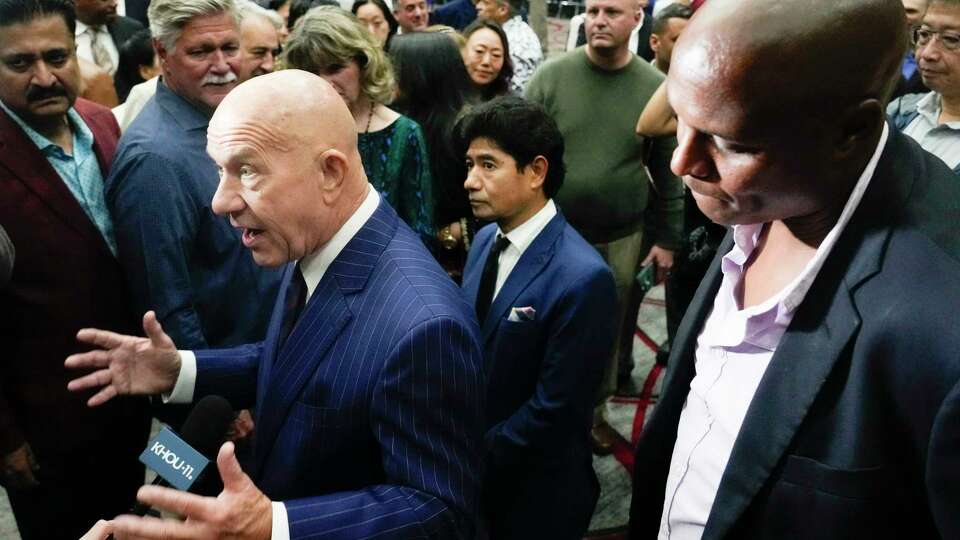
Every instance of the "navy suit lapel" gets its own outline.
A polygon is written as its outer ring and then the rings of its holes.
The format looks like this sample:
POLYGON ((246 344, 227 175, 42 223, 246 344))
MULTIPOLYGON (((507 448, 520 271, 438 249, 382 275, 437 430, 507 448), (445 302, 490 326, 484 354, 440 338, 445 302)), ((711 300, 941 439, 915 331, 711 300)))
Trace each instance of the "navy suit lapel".
POLYGON ((879 272, 891 231, 890 218, 905 202, 911 181, 909 177, 897 177, 890 173, 893 169, 889 142, 873 179, 857 209, 807 294, 771 360, 748 410, 722 478, 715 500, 723 503, 714 505, 704 531, 703 539, 725 538, 780 462, 834 367, 860 328, 861 320, 856 304, 856 291, 859 285, 879 272))
MULTIPOLYGON (((493 301, 485 319, 482 323, 482 338, 485 343, 490 339, 517 297, 546 266, 553 256, 555 244, 566 223, 558 209, 557 213, 523 253, 510 273, 493 301)), ((472 297, 476 299, 476 290, 472 297)))
POLYGON ((278 348, 277 335, 282 324, 282 306, 286 288, 291 279, 292 265, 287 269, 278 299, 280 316, 276 311, 267 337, 265 363, 259 372, 258 391, 257 462, 260 467, 272 448, 292 404, 303 389, 353 316, 346 299, 363 289, 378 259, 394 234, 397 225, 395 213, 382 202, 364 226, 348 243, 329 267, 305 306, 304 310, 285 343, 278 348))

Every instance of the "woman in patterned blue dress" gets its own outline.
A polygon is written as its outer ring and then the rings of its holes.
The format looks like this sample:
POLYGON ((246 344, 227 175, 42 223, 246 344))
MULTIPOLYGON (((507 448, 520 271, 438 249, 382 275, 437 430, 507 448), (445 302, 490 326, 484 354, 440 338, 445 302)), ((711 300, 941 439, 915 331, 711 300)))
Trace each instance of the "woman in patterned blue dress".
POLYGON ((304 70, 317 74, 329 82, 345 101, 357 125, 359 150, 368 180, 391 205, 408 225, 423 238, 425 243, 432 249, 436 243, 433 222, 432 184, 429 161, 422 131, 417 123, 387 107, 393 96, 394 78, 390 63, 375 37, 351 14, 338 8, 325 6, 310 10, 298 23, 285 44, 284 61, 286 67, 304 70))

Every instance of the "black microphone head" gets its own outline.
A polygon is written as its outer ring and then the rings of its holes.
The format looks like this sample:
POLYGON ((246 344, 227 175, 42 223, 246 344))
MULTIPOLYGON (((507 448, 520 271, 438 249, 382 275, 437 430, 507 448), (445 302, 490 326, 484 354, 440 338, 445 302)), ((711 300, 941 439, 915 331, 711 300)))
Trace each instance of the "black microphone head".
POLYGON ((235 415, 229 402, 221 396, 210 395, 201 399, 192 410, 184 422, 180 431, 181 439, 209 459, 215 462, 218 451, 225 439, 235 415))

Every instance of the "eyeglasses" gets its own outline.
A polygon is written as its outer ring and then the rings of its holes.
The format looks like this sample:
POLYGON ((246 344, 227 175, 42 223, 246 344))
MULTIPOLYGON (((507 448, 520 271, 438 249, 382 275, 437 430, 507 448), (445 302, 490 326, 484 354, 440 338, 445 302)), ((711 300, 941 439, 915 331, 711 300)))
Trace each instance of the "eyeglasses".
POLYGON ((918 47, 928 45, 933 39, 936 35, 941 45, 945 50, 954 51, 960 49, 960 34, 953 32, 937 31, 927 28, 921 27, 914 30, 912 37, 913 44, 918 47))

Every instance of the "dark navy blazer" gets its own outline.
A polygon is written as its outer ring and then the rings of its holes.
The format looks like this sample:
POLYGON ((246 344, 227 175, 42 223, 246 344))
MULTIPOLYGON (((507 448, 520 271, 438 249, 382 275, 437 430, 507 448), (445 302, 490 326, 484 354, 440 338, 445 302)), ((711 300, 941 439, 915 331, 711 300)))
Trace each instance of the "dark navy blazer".
MULTIPOLYGON (((587 527, 600 489, 593 468, 588 436, 596 394, 614 338, 615 284, 610 270, 594 248, 575 231, 558 212, 519 258, 497 295, 481 328, 488 385, 485 445, 484 508, 491 526, 491 538, 581 538, 587 527), (508 321, 513 307, 532 307, 536 313, 532 320, 508 321)), ((497 226, 492 224, 479 231, 465 266, 463 289, 474 304, 482 273, 497 226)))
MULTIPOLYGON (((960 334, 955 317, 960 304, 960 182, 941 160, 922 150, 914 141, 892 130, 867 192, 794 316, 764 375, 750 405, 720 483, 702 538, 797 539, 960 538, 960 334)), ((680 416, 693 377, 696 341, 720 284, 719 260, 731 249, 732 241, 728 234, 677 332, 662 396, 642 436, 636 455, 631 522, 632 539, 655 538, 660 524, 667 476, 680 416)))
MULTIPOLYGON (((472 310, 452 281, 427 252, 421 240, 398 217, 384 201, 328 268, 284 345, 278 349, 276 340, 282 323, 283 301, 277 300, 265 342, 238 348, 196 352, 198 369, 195 397, 221 393, 238 409, 255 405, 256 433, 252 463, 246 468, 257 485, 273 500, 286 502, 292 539, 310 536, 335 539, 384 538, 471 538, 478 502, 483 382, 478 330, 472 310)), ((283 300, 293 267, 291 263, 284 274, 279 298, 283 300)))

